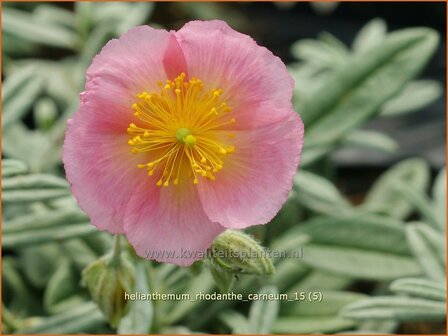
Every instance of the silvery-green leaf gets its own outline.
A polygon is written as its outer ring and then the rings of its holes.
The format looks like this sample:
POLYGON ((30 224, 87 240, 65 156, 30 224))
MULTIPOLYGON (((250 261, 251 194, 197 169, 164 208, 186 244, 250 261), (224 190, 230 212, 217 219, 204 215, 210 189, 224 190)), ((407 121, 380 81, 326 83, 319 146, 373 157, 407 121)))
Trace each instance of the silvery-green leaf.
POLYGON ((18 330, 17 332, 23 334, 70 334, 87 332, 96 330, 96 329, 105 325, 105 321, 103 315, 94 303, 88 302, 77 306, 70 310, 65 311, 53 316, 41 319, 38 324, 34 325, 34 326, 18 330))
POLYGON ((446 286, 440 283, 429 279, 421 278, 404 278, 402 279, 398 279, 392 282, 390 286, 390 290, 397 293, 415 297, 418 297, 433 300, 445 302, 446 298, 446 286))
POLYGON ((275 284, 281 291, 285 290, 296 283, 303 279, 311 270, 311 268, 303 263, 300 259, 290 258, 292 259, 280 259, 276 265, 276 272, 270 278, 273 284, 275 284))
POLYGON ((419 191, 413 186, 408 184, 398 180, 394 187, 397 192, 397 196, 408 201, 411 205, 412 204, 426 222, 434 227, 438 230, 439 228, 438 220, 435 215, 433 207, 425 193, 425 191, 419 191))
POLYGON ((398 148, 398 143, 392 138, 385 134, 373 131, 363 130, 355 130, 347 135, 343 140, 342 145, 346 146, 355 147, 370 148, 386 152, 391 153, 395 152, 398 148))
POLYGON ((58 258, 60 257, 57 244, 51 243, 53 244, 47 244, 40 246, 24 246, 19 252, 21 265, 27 279, 31 283, 38 288, 44 288, 47 284, 52 275, 58 267, 58 258))
MULTIPOLYGON (((3 109, 5 108, 11 99, 19 99, 17 97, 26 84, 38 73, 38 66, 35 64, 29 64, 31 65, 24 66, 7 76, 3 83, 2 90, 2 103, 3 109)), ((3 115, 5 114, 5 111, 2 111, 3 115)))
MULTIPOLYGON (((251 331, 255 334, 267 334, 271 333, 272 326, 275 321, 276 320, 279 308, 279 301, 275 300, 258 300, 253 302, 250 308, 249 315, 249 323, 251 327, 251 331)), ((273 286, 264 286, 259 292, 259 294, 278 294, 278 289, 273 286)))
POLYGON ((308 62, 315 63, 324 67, 333 68, 337 68, 346 61, 346 55, 341 54, 340 50, 335 49, 334 47, 323 41, 316 40, 310 39, 304 39, 299 41, 298 41, 292 45, 291 50, 292 54, 299 60, 305 60, 308 62))
POLYGON ((316 317, 282 317, 278 318, 273 327, 273 333, 284 334, 298 334, 321 333, 331 333, 354 327, 356 322, 347 318, 337 317, 318 316, 316 317))
POLYGON ((444 302, 433 301, 424 299, 400 297, 389 297, 375 297, 353 303, 342 309, 341 316, 353 319, 390 319, 392 318, 401 321, 422 321, 426 320, 433 321, 443 321, 446 316, 446 306, 444 302))
POLYGON ((431 80, 415 80, 406 85, 400 94, 394 97, 385 104, 381 112, 380 116, 394 116, 416 111, 417 111, 430 104, 439 98, 443 91, 442 85, 439 82, 431 80))
POLYGON ((407 184, 413 187, 417 192, 423 192, 427 188, 429 181, 429 169, 428 164, 424 160, 416 158, 412 158, 400 162, 390 168, 378 178, 366 196, 365 201, 362 206, 364 209, 378 209, 377 211, 395 218, 404 219, 412 212, 413 208, 409 201, 400 196, 395 189, 395 185, 399 182, 407 184))
MULTIPOLYGON (((129 303, 130 307, 128 313, 121 319, 117 330, 118 334, 149 334, 153 321, 154 309, 152 300, 136 300, 129 303)), ((144 266, 140 264, 137 266, 136 283, 135 291, 142 293, 149 293, 148 280, 144 266)))
POLYGON ((327 290, 332 291, 345 289, 353 282, 352 278, 345 275, 338 274, 333 272, 329 272, 317 269, 313 269, 300 279, 294 286, 290 286, 287 291, 288 295, 294 295, 295 292, 307 291, 319 289, 320 290, 327 290))
POLYGON ((384 252, 341 246, 336 246, 313 244, 307 244, 304 248, 304 255, 303 262, 314 268, 348 276, 359 279, 386 280, 390 280, 407 276, 412 276, 421 274, 422 270, 416 261, 411 257, 384 252))
POLYGON ((387 31, 387 26, 384 20, 377 18, 370 21, 359 31, 354 40, 352 45, 353 49, 356 53, 360 53, 375 47, 385 39, 387 31))
POLYGON ((252 334, 253 332, 250 325, 248 320, 242 315, 235 311, 229 310, 220 314, 220 319, 231 329, 233 334, 252 334))
POLYGON ((421 267, 430 278, 444 283, 446 279, 446 270, 445 272, 446 262, 445 239, 427 225, 420 223, 412 223, 406 226, 406 234, 408 243, 421 267))
POLYGON ((201 300, 197 300, 193 301, 195 298, 196 294, 200 292, 205 293, 211 292, 214 285, 214 282, 209 272, 203 272, 197 276, 189 282, 183 293, 190 294, 192 299, 191 301, 185 300, 179 301, 175 304, 167 317, 166 316, 167 323, 173 324, 181 319, 186 315, 189 314, 197 308, 202 302, 201 300))
POLYGON ((427 62, 434 52, 438 44, 439 38, 435 31, 424 28, 415 28, 398 31, 388 35, 376 48, 358 54, 344 66, 336 70, 330 79, 315 92, 301 112, 304 122, 307 127, 307 140, 304 148, 312 148, 323 145, 334 145, 353 129, 358 127, 377 114, 383 104, 399 92, 409 80, 414 78, 427 62))
POLYGON ((297 199, 299 203, 319 213, 334 215, 346 213, 350 210, 350 204, 332 183, 319 175, 304 170, 300 170, 294 178, 294 187, 297 192, 297 199))
POLYGON ((310 300, 288 302, 281 307, 281 316, 298 316, 303 317, 307 316, 311 317, 326 316, 336 316, 341 308, 351 303, 367 298, 368 296, 364 294, 346 291, 340 291, 322 290, 317 283, 314 289, 322 292, 322 302, 316 301, 308 301, 310 300))
POLYGON ((445 232, 446 230, 446 168, 443 168, 436 177, 432 191, 432 195, 434 200, 435 212, 436 212, 437 222, 442 231, 445 232))
POLYGON ((72 238, 81 237, 99 232, 94 226, 89 223, 79 223, 81 224, 76 224, 52 227, 43 229, 25 231, 25 232, 12 233, 3 235, 2 240, 2 247, 5 249, 18 249, 34 245, 38 245, 51 242, 60 241, 72 238))
POLYGON ((275 241, 272 248, 286 250, 303 247, 303 253, 306 258, 307 244, 313 243, 329 246, 351 247, 363 250, 370 250, 390 253, 398 255, 411 256, 410 250, 405 240, 405 236, 404 223, 399 220, 387 217, 362 213, 357 213, 339 217, 315 217, 287 231, 275 241))
POLYGON ((45 290, 43 300, 46 310, 53 314, 65 311, 70 308, 82 302, 82 299, 76 294, 80 291, 79 279, 74 272, 68 260, 64 258, 58 265, 58 267, 49 280, 45 290))
POLYGON ((58 110, 57 112, 57 107, 54 101, 48 97, 44 97, 35 102, 33 113, 34 121, 38 129, 45 131, 49 130, 53 126, 55 119, 56 121, 58 110))
POLYGON ((225 271, 226 270, 219 269, 213 266, 210 266, 210 271, 213 278, 217 287, 222 293, 227 293, 228 291, 229 293, 232 288, 235 281, 235 274, 230 273, 225 271))
POLYGON ((36 22, 32 15, 24 11, 4 7, 2 10, 2 30, 9 33, 16 37, 36 43, 55 47, 66 48, 75 48, 77 41, 78 43, 76 34, 72 31, 59 26, 55 26, 48 23, 36 22))
POLYGON ((7 177, 20 174, 26 173, 28 170, 27 165, 23 162, 19 160, 9 159, 3 159, 1 164, 2 168, 2 177, 7 177))
MULTIPOLYGON (((11 84, 10 87, 15 87, 17 90, 7 101, 2 104, 3 111, 2 112, 2 129, 5 130, 14 122, 23 118, 29 111, 31 107, 42 92, 44 88, 45 81, 42 76, 35 75, 27 80, 23 83, 16 85, 11 84)), ((9 97, 8 93, 4 96, 9 97)))
POLYGON ((95 254, 93 250, 81 239, 73 238, 75 239, 69 239, 65 241, 60 244, 60 250, 73 264, 79 271, 81 271, 90 264, 96 260, 99 256, 95 254))
POLYGON ((40 228, 44 228, 57 225, 60 226, 72 223, 86 222, 88 219, 84 213, 78 209, 62 209, 58 210, 51 210, 38 213, 32 213, 26 214, 13 218, 12 220, 4 221, 2 227, 2 233, 5 234, 17 232, 25 232, 28 230, 32 230, 40 228))
POLYGON ((74 13, 66 9, 52 5, 41 3, 36 8, 32 14, 33 19, 38 23, 56 25, 54 26, 60 25, 64 27, 73 29, 75 26, 75 18, 74 13))
POLYGON ((64 189, 68 190, 69 185, 66 180, 51 174, 31 174, 27 175, 23 175, 2 179, 2 190, 6 191, 9 190, 20 190, 45 188, 52 189, 64 189))
POLYGON ((4 154, 11 158, 20 160, 27 164, 31 172, 42 172, 54 167, 55 164, 59 163, 61 159, 60 155, 61 147, 52 139, 46 135, 38 131, 34 131, 28 130, 21 122, 16 122, 3 130, 2 145, 2 149, 4 154))

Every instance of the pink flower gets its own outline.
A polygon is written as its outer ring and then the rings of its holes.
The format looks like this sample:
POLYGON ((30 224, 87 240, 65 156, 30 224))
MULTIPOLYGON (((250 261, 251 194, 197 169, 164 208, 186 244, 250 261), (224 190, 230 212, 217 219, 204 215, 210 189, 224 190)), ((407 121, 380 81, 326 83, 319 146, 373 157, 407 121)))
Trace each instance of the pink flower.
POLYGON ((200 258, 216 236, 228 228, 239 229, 269 222, 285 202, 300 159, 304 129, 299 115, 292 110, 291 100, 294 83, 281 60, 265 48, 258 46, 252 38, 235 31, 222 21, 194 21, 187 24, 177 32, 153 29, 147 26, 136 27, 118 39, 111 40, 95 58, 88 70, 85 92, 81 94, 80 109, 69 122, 63 150, 63 159, 67 176, 79 204, 99 229, 118 234, 124 233, 139 255, 146 258, 187 266, 200 258))

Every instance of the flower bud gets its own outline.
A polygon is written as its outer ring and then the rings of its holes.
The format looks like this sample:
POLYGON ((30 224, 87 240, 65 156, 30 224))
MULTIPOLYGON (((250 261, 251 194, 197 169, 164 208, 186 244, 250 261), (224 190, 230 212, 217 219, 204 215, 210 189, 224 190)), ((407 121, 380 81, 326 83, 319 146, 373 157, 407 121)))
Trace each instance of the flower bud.
POLYGON ((94 302, 96 303, 107 319, 112 327, 116 327, 126 312, 127 301, 125 299, 125 292, 131 292, 135 284, 135 273, 133 265, 125 258, 121 254, 118 259, 117 257, 109 254, 95 261, 83 270, 82 275, 82 282, 88 289, 94 302))
POLYGON ((247 234, 239 231, 227 230, 227 231, 218 236, 213 242, 211 248, 212 255, 211 260, 212 264, 219 269, 225 271, 232 273, 240 273, 264 275, 273 274, 275 271, 274 267, 265 250, 262 246, 247 234))

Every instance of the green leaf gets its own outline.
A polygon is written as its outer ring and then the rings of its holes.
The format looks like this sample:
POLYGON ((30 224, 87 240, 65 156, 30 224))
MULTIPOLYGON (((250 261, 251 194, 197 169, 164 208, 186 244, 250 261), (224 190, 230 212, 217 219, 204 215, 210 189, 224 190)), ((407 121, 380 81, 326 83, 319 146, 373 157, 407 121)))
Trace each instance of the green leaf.
POLYGON ((443 91, 442 85, 439 82, 431 80, 417 80, 411 82, 405 86, 401 93, 394 97, 385 104, 381 112, 380 116, 394 116, 416 111, 421 109, 440 98, 443 91))
POLYGON ((401 221, 391 218, 374 215, 361 213, 338 218, 328 217, 316 217, 303 223, 299 226, 285 232, 283 236, 277 239, 275 246, 284 250, 292 248, 297 248, 297 243, 302 236, 305 259, 307 252, 307 244, 320 244, 328 246, 333 246, 350 247, 365 250, 370 250, 389 253, 406 256, 411 256, 411 252, 405 241, 406 239, 404 225, 401 221), (294 236, 298 239, 293 240, 294 236))
POLYGON ((128 6, 127 15, 122 16, 120 12, 120 16, 121 21, 117 27, 117 34, 120 35, 126 32, 130 29, 134 27, 145 23, 152 14, 154 10, 155 3, 147 2, 135 2, 133 3, 127 3, 128 6))
POLYGON ((331 215, 335 215, 347 213, 350 209, 350 205, 346 199, 342 196, 334 185, 328 180, 320 176, 301 169, 294 178, 294 187, 297 192, 296 197, 299 203, 316 212, 331 215))
POLYGON ((58 111, 55 101, 52 98, 44 97, 35 102, 33 113, 34 121, 38 129, 42 131, 48 131, 53 125, 57 117, 58 111))
MULTIPOLYGON (((279 301, 275 300, 265 300, 259 300, 252 303, 249 313, 249 321, 251 328, 251 332, 255 334, 269 334, 276 319, 278 314, 279 306, 279 301)), ((278 294, 278 289, 273 286, 265 286, 258 292, 261 294, 278 294)))
MULTIPOLYGON (((203 272, 190 281, 186 287, 183 291, 183 293, 190 294, 193 298, 198 292, 206 293, 212 290, 214 282, 209 272, 203 272)), ((168 316, 166 316, 166 323, 172 324, 182 319, 185 315, 190 314, 201 304, 201 300, 191 301, 186 301, 182 301, 176 302, 176 304, 170 312, 168 316)))
POLYGON ((445 282, 446 278, 446 273, 445 269, 446 265, 446 254, 445 239, 438 233, 426 225, 419 223, 413 223, 406 226, 406 234, 408 243, 414 254, 416 259, 418 260, 422 268, 428 276, 428 277, 437 281, 445 282))
POLYGON ((32 15, 34 19, 37 23, 44 24, 48 24, 56 26, 62 26, 66 28, 74 29, 75 25, 75 18, 74 13, 66 9, 47 4, 40 3, 34 11, 32 15))
POLYGON ((446 314, 446 306, 444 302, 440 302, 416 298, 396 297, 389 297, 376 297, 356 302, 344 308, 341 312, 341 316, 353 319, 395 319, 401 321, 424 321, 445 320, 446 314))
POLYGON ((2 178, 25 173, 28 171, 27 165, 23 162, 19 160, 9 159, 3 159, 1 165, 2 169, 1 174, 2 174, 2 178))
POLYGON ((398 148, 398 143, 393 139, 385 134, 373 131, 361 130, 355 130, 347 135, 344 139, 342 145, 353 147, 370 148, 383 151, 389 153, 395 152, 398 148))
POLYGON ((213 278, 218 289, 223 293, 231 292, 230 291, 234 285, 235 279, 235 274, 230 273, 222 269, 220 269, 211 265, 210 267, 210 271, 213 278))
MULTIPOLYGON (((38 72, 38 66, 35 64, 31 64, 26 66, 22 67, 8 75, 3 83, 2 90, 2 105, 4 110, 8 103, 9 104, 10 100, 15 99, 20 91, 24 89, 22 88, 27 85, 32 78, 35 77, 38 72)), ((4 118, 5 111, 3 111, 3 116, 4 118)))
POLYGON ((68 190, 60 189, 40 189, 24 190, 21 189, 17 190, 4 191, 2 194, 2 202, 5 204, 19 203, 32 202, 46 201, 61 197, 68 195, 68 190))
POLYGON ((397 180, 395 188, 400 197, 406 200, 415 207, 416 211, 418 211, 421 215, 423 220, 434 227, 439 230, 438 220, 435 215, 433 207, 425 193, 421 191, 417 191, 415 187, 397 180))
POLYGON ((400 91, 408 81, 415 77, 427 62, 437 47, 439 39, 437 33, 431 29, 421 28, 416 28, 395 32, 387 36, 385 40, 372 50, 355 55, 344 67, 335 71, 334 75, 320 89, 315 92, 301 112, 304 122, 307 127, 307 140, 304 148, 311 148, 324 145, 332 145, 343 138, 350 131, 364 123, 378 113, 382 105, 400 91))
POLYGON ((420 278, 405 278, 393 281, 390 286, 390 290, 399 294, 403 294, 416 297, 444 302, 445 302, 446 298, 446 289, 444 285, 439 283, 432 280, 420 278))
POLYGON ((13 75, 13 77, 7 77, 5 84, 7 91, 3 95, 5 99, 2 104, 3 111, 2 112, 2 129, 5 130, 14 122, 23 118, 29 111, 31 107, 44 90, 45 81, 43 77, 38 75, 35 69, 31 67, 27 67, 23 71, 13 75), (11 78, 12 83, 9 83, 9 78, 11 78))
MULTIPOLYGON (((349 304, 368 297, 367 295, 348 291, 338 291, 324 290, 322 293, 322 302, 316 301, 308 301, 310 300, 288 302, 281 308, 282 315, 306 317, 307 316, 311 317, 326 316, 336 316, 340 310, 340 309, 349 304)), ((317 290, 321 290, 317 284, 315 288, 317 290)))
POLYGON ((357 323, 352 320, 338 317, 317 316, 319 317, 280 317, 273 326, 273 333, 284 334, 298 334, 321 333, 331 333, 354 327, 357 323))
POLYGON ((68 260, 65 259, 57 265, 59 266, 49 280, 45 290, 43 300, 46 310, 52 314, 63 312, 83 302, 81 297, 76 295, 80 290, 78 283, 79 283, 79 279, 73 271, 68 260))
POLYGON ((241 314, 235 311, 228 310, 220 314, 220 318, 231 330, 233 334, 252 334, 251 327, 249 324, 249 321, 241 314))
POLYGON ((304 39, 297 42, 292 45, 291 50, 292 54, 298 59, 317 64, 323 67, 336 68, 342 65, 346 60, 346 54, 339 49, 334 48, 334 45, 322 41, 310 39, 304 39))
POLYGON ((48 318, 42 318, 37 325, 19 330, 16 332, 23 334, 66 334, 83 333, 96 330, 99 327, 104 325, 105 321, 103 315, 94 303, 90 302, 78 306, 74 308, 48 318))
POLYGON ((45 45, 62 48, 74 48, 77 42, 77 35, 72 31, 59 26, 55 26, 48 23, 36 22, 32 15, 26 12, 20 10, 4 7, 2 11, 2 30, 16 37, 32 42, 45 45))
POLYGON ((37 288, 44 288, 57 268, 58 266, 58 260, 60 256, 58 252, 58 248, 57 244, 46 244, 39 246, 24 246, 20 251, 20 259, 22 268, 28 280, 37 288))
POLYGON ((320 146, 307 148, 303 148, 303 150, 300 163, 302 167, 307 167, 315 162, 320 159, 333 148, 332 146, 328 145, 324 145, 320 146))
POLYGON ((316 269, 313 269, 309 272, 298 282, 295 285, 288 288, 288 295, 292 295, 296 292, 319 289, 320 290, 330 290, 328 291, 341 290, 347 288, 353 281, 350 277, 332 272, 329 272, 316 269))
POLYGON ((441 169, 435 180, 432 191, 432 195, 434 200, 434 205, 437 219, 437 223, 442 232, 446 232, 446 202, 447 204, 446 197, 446 167, 441 169))
POLYGON ((13 233, 3 235, 2 240, 2 247, 5 249, 19 249, 28 246, 57 241, 61 241, 72 238, 81 237, 99 232, 94 226, 89 223, 81 223, 79 224, 67 225, 47 228, 45 229, 31 230, 23 232, 13 233))
POLYGON ((19 270, 15 262, 16 260, 9 256, 2 256, 2 291, 3 289, 2 303, 8 304, 8 308, 13 311, 18 311, 29 314, 38 303, 33 303, 31 291, 26 282, 23 274, 19 273, 19 270))
POLYGON ((61 178, 54 175, 46 174, 32 174, 28 175, 24 175, 6 178, 7 179, 2 179, 2 191, 19 190, 30 189, 30 190, 42 188, 57 189, 63 189, 68 190, 69 185, 67 181, 61 178))
POLYGON ((54 168, 55 164, 60 162, 60 147, 57 142, 42 133, 38 131, 30 131, 20 122, 16 122, 3 130, 2 145, 3 154, 13 159, 17 159, 23 161, 29 168, 30 172, 42 172, 49 167, 54 168))
POLYGON ((76 239, 69 239, 65 241, 60 244, 61 252, 66 255, 66 256, 76 267, 80 271, 81 271, 90 264, 95 261, 98 257, 90 247, 81 239, 74 238, 76 239))
MULTIPOLYGON (((121 320, 118 326, 117 333, 120 334, 149 334, 153 320, 154 311, 153 302, 150 300, 137 300, 129 302, 129 311, 121 320)), ((149 293, 148 280, 146 275, 146 271, 143 265, 139 264, 137 267, 136 278, 136 284, 135 291, 142 293, 149 293)))
POLYGON ((274 284, 282 291, 287 289, 291 286, 303 279, 312 269, 299 260, 295 259, 280 259, 278 263, 276 263, 276 272, 270 278, 273 284, 274 284))
POLYGON ((308 244, 304 247, 305 253, 303 262, 314 268, 336 273, 359 279, 386 280, 395 279, 401 277, 417 275, 421 273, 421 269, 417 263, 410 257, 383 252, 368 250, 342 246, 330 246, 318 244, 308 244))
POLYGON ((378 178, 366 196, 365 201, 361 208, 368 209, 385 214, 395 218, 403 219, 410 215, 413 209, 412 203, 400 196, 395 189, 397 183, 402 183, 411 186, 418 192, 424 192, 428 186, 429 178, 429 168, 427 163, 423 160, 416 158, 402 161, 390 168, 378 178))
POLYGON ((377 18, 370 21, 359 31, 354 40, 352 46, 353 50, 357 53, 361 53, 378 46, 381 42, 385 39, 387 31, 387 26, 384 20, 377 18))
POLYGON ((5 234, 21 232, 25 232, 28 230, 33 230, 41 228, 46 228, 52 226, 61 226, 73 223, 86 222, 88 218, 85 214, 78 209, 61 209, 59 210, 55 210, 26 214, 22 216, 15 217, 14 219, 4 222, 2 226, 2 233, 5 234))

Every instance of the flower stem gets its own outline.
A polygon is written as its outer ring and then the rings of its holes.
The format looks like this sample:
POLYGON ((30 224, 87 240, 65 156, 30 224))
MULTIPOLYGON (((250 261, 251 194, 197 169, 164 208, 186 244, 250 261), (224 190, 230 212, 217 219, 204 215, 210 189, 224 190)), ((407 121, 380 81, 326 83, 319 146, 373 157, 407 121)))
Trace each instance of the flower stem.
POLYGON ((116 234, 114 237, 114 241, 112 249, 112 253, 111 264, 115 266, 119 265, 120 264, 121 252, 121 236, 120 234, 116 234))

